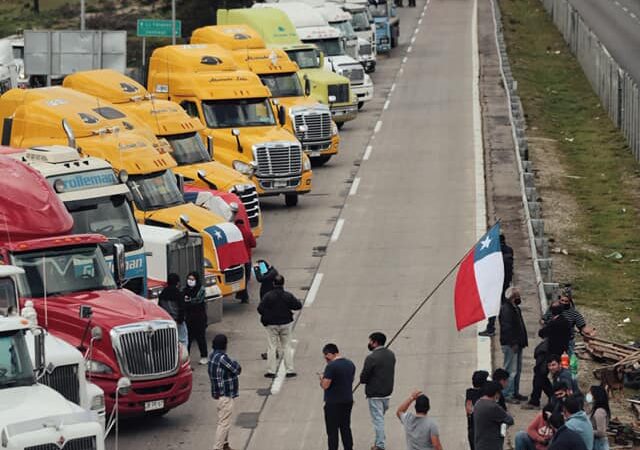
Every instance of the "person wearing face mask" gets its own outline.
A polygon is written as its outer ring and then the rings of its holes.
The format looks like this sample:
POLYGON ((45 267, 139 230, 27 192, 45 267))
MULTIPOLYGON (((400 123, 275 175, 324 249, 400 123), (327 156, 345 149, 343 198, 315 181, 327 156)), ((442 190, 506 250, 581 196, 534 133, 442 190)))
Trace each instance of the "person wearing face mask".
POLYGON ((607 392, 603 386, 597 385, 593 385, 585 397, 586 402, 590 407, 591 412, 590 419, 593 428, 594 440, 593 450, 609 450, 609 444, 607 432, 609 421, 611 416, 607 392))
MULTIPOLYGON (((577 329, 580 334, 587 336, 592 336, 595 334, 595 330, 587 325, 586 321, 583 315, 575 308, 575 304, 572 297, 572 293, 570 289, 565 288, 560 295, 557 303, 563 308, 562 316, 566 318, 570 325, 571 330, 571 334, 569 342, 568 351, 569 355, 574 354, 575 340, 575 330, 577 329)), ((542 321, 542 325, 548 324, 552 319, 554 315, 550 307, 543 316, 542 321)))
POLYGON ((517 403, 522 400, 527 400, 527 397, 520 394, 520 377, 522 369, 522 357, 523 349, 528 346, 528 339, 525 325, 520 308, 521 300, 519 291, 515 287, 511 287, 506 290, 505 294, 507 301, 501 307, 499 316, 500 330, 500 341, 504 359, 503 367, 509 374, 509 382, 503 393, 506 402, 517 403))
POLYGON ((385 449, 385 439, 384 416, 389 406, 390 397, 393 391, 395 366, 396 361, 394 353, 389 349, 385 347, 386 337, 382 332, 374 332, 369 335, 369 339, 368 348, 371 353, 366 357, 364 363, 360 376, 360 382, 366 386, 365 390, 365 394, 367 398, 375 435, 375 443, 370 450, 381 450, 385 449))
POLYGON ((197 342, 200 353, 199 365, 206 365, 208 356, 206 340, 207 317, 205 299, 205 290, 200 281, 200 275, 196 272, 192 272, 187 275, 186 286, 183 291, 185 306, 185 314, 188 332, 188 351, 190 352, 192 342, 197 342))

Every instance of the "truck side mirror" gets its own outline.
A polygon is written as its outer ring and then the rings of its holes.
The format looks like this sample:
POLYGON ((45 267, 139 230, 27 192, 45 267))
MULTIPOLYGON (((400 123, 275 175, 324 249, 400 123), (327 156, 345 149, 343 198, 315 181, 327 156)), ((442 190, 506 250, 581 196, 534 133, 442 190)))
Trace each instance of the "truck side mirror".
POLYGON ((281 104, 278 108, 278 120, 281 126, 284 126, 286 123, 286 110, 284 106, 282 105, 281 104))
POLYGON ((243 148, 239 138, 240 132, 241 131, 237 128, 233 128, 231 131, 231 133, 234 137, 235 136, 237 147, 237 151, 241 153, 243 153, 243 148))
POLYGON ((182 195, 184 195, 184 184, 185 184, 184 180, 184 176, 181 174, 176 174, 176 182, 179 190, 182 195))
POLYGON ((311 84, 309 79, 307 75, 305 75, 304 78, 304 92, 305 96, 309 96, 311 93, 311 84))
POLYGON ((324 66, 324 54, 323 52, 319 52, 318 55, 318 64, 320 68, 323 68, 324 66))
POLYGON ((38 328, 33 330, 34 341, 35 359, 35 369, 38 374, 44 373, 46 363, 45 352, 45 334, 44 329, 38 328))
POLYGON ((118 287, 122 287, 124 285, 125 279, 126 264, 125 259, 125 246, 121 243, 114 243, 113 246, 114 275, 115 280, 118 287))
POLYGON ((209 135, 207 137, 207 148, 208 152, 212 159, 214 158, 214 154, 213 137, 209 135))
POLYGON ((72 148, 77 148, 76 146, 76 142, 75 135, 71 127, 67 121, 66 119, 62 119, 62 127, 67 138, 68 142, 68 146, 72 148))
POLYGON ((85 305, 81 305, 79 309, 79 317, 82 319, 91 319, 92 315, 92 310, 91 306, 85 305))

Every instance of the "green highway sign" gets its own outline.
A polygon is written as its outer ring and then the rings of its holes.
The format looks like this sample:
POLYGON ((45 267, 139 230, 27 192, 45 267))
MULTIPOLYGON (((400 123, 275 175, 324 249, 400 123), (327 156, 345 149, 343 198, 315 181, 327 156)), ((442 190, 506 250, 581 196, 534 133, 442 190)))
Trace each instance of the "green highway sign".
MULTIPOLYGON (((166 37, 170 38, 172 33, 172 20, 152 19, 137 19, 137 37, 166 37)), ((181 37, 181 21, 176 19, 175 26, 175 37, 181 37)))

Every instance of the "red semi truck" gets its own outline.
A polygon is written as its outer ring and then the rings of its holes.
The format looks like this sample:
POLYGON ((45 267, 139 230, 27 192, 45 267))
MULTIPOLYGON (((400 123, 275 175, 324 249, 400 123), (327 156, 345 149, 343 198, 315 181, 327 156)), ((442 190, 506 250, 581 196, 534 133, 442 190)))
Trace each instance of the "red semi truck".
POLYGON ((69 235, 74 221, 45 178, 32 168, 10 157, 0 156, 0 264, 11 264, 23 268, 25 273, 18 281, 21 304, 32 299, 41 326, 76 347, 86 356, 87 378, 104 390, 107 412, 114 407, 116 384, 124 376, 131 380, 131 388, 127 394, 119 396, 119 413, 123 415, 162 414, 188 400, 192 389, 192 373, 186 348, 178 343, 176 324, 164 310, 120 286, 124 276, 124 250, 121 244, 114 244, 114 276, 110 271, 100 247, 108 240, 103 236, 95 234, 69 235))

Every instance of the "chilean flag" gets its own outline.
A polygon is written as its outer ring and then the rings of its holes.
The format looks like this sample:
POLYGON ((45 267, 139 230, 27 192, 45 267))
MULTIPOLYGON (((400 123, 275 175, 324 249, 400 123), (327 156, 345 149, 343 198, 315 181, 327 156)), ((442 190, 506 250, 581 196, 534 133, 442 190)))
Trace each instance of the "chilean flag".
POLYGON ((489 230, 469 252, 463 260, 457 274, 454 294, 456 323, 458 331, 468 326, 492 316, 498 316, 501 304, 501 299, 504 277, 504 267, 500 244, 500 227, 498 222, 489 230))
POLYGON ((205 228, 205 230, 213 239, 217 258, 220 270, 225 270, 232 266, 241 265, 249 262, 249 257, 247 253, 242 234, 238 227, 234 223, 224 222, 205 228))

